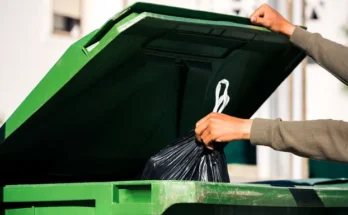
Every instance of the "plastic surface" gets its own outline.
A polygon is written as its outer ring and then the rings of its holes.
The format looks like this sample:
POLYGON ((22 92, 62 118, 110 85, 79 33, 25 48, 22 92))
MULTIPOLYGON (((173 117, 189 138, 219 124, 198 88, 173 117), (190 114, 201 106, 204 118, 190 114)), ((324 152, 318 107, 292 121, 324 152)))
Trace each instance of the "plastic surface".
POLYGON ((212 151, 207 149, 200 143, 195 140, 195 133, 193 129, 186 135, 176 140, 158 153, 155 156, 151 157, 147 163, 142 176, 142 180, 186 180, 212 182, 230 182, 229 178, 226 160, 223 148, 212 151))
MULTIPOLYGON (((146 165, 142 176, 142 180, 187 180, 211 182, 229 182, 229 178, 226 160, 223 148, 224 148, 224 144, 220 143, 216 146, 214 151, 206 149, 203 144, 197 141, 195 137, 195 131, 191 130, 190 132, 174 141, 158 153, 150 158, 146 165)), ((229 80, 224 79, 219 81, 216 87, 215 94, 215 105, 212 112, 222 113, 226 106, 228 105, 230 98, 228 94, 229 80)))
POLYGON ((141 174, 146 161, 169 143, 190 131, 195 123, 213 109, 215 99, 214 94, 216 84, 222 79, 226 79, 230 82, 229 95, 231 99, 223 112, 237 117, 249 118, 293 70, 305 56, 304 52, 292 45, 286 37, 252 25, 249 19, 226 15, 142 3, 138 3, 122 11, 110 19, 105 25, 73 44, 58 61, 9 118, 0 130, 0 161, 1 179, 8 183, 22 183, 123 180, 137 179, 141 174))
POLYGON ((0 214, 13 215, 38 215, 42 214, 47 215, 78 215, 108 215, 112 214, 131 215, 190 215, 194 214, 205 215, 238 215, 253 214, 257 215, 264 214, 299 215, 318 214, 347 214, 348 206, 348 183, 342 183, 338 188, 335 184, 331 185, 309 186, 302 185, 282 186, 273 186, 269 184, 260 185, 250 184, 207 183, 197 182, 149 181, 134 181, 130 182, 124 182, 65 184, 33 185, 4 186, 0 201, 0 214))
POLYGON ((309 162, 309 169, 310 173, 309 176, 315 178, 331 178, 344 177, 348 177, 348 164, 344 163, 334 162, 319 160, 310 159, 309 162))

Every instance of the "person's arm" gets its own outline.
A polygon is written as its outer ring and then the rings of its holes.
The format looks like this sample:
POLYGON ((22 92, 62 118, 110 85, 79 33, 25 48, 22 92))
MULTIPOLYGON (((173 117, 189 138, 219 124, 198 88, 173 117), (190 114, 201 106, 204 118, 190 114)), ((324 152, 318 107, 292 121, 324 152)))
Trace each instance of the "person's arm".
POLYGON ((302 49, 317 62, 317 63, 330 72, 337 78, 343 82, 343 83, 348 84, 348 47, 347 47, 324 38, 318 33, 311 33, 305 30, 300 27, 296 27, 289 40, 295 45, 302 49))
POLYGON ((290 152, 304 157, 322 160, 327 160, 348 163, 348 122, 332 120, 295 121, 287 122, 280 119, 273 120, 257 118, 253 120, 250 132, 250 142, 254 145, 263 145, 268 146, 276 150, 290 152))
POLYGON ((210 149, 214 148, 213 142, 228 142, 236 140, 250 140, 250 144, 268 146, 276 150, 281 151, 290 152, 305 157, 314 159, 334 161, 348 163, 348 122, 333 120, 292 121, 283 121, 279 119, 274 120, 257 118, 252 120, 250 119, 242 119, 219 113, 211 113, 206 116, 196 123, 196 131, 197 139, 201 141, 210 149))
POLYGON ((252 23, 266 27, 275 32, 281 33, 290 37, 290 41, 295 45, 302 49, 310 56, 320 65, 327 70, 344 83, 348 85, 348 47, 347 47, 324 38, 318 33, 312 33, 307 31, 300 27, 296 26, 289 22, 283 17, 279 13, 269 6, 265 4, 260 7, 252 14, 250 18, 252 23))
MULTIPOLYGON (((333 120, 321 120, 284 122, 279 119, 275 120, 261 119, 257 118, 253 120, 237 118, 223 114, 215 113, 211 113, 196 123, 196 133, 197 139, 203 141, 208 148, 213 149, 212 142, 228 142, 241 139, 250 140, 251 144, 256 145, 263 145, 271 147, 276 150, 290 152, 302 156, 315 159, 335 161, 348 163, 348 122, 333 120)), ((344 57, 348 57, 348 48, 323 38, 318 34, 313 34, 293 25, 283 18, 282 16, 267 5, 263 5, 252 14, 251 19, 252 22, 269 28, 273 31, 282 33, 289 36, 291 42, 303 49, 320 64, 331 72, 341 80, 347 83, 348 79, 348 67, 344 57)))

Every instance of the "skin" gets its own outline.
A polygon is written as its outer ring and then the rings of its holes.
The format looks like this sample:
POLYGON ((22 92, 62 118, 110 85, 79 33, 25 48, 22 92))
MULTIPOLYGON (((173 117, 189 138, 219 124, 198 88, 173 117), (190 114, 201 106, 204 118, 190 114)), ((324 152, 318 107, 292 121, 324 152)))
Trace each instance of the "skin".
MULTIPOLYGON (((212 142, 228 142, 236 140, 250 140, 250 133, 253 120, 249 119, 244 119, 238 118, 224 114, 220 113, 210 113, 196 123, 195 133, 198 140, 204 143, 207 148, 213 150, 214 148, 212 142)), ((263 3, 250 17, 250 19, 253 24, 265 27, 275 32, 281 33, 290 37, 293 33, 295 29, 295 25, 294 25, 288 21, 283 17, 275 10, 268 5, 263 3)))
POLYGON ((206 148, 213 150, 214 148, 212 142, 228 142, 234 140, 250 139, 250 133, 252 122, 252 120, 248 119, 242 119, 219 113, 210 113, 199 121, 197 122, 195 130, 197 139, 205 144, 206 148))

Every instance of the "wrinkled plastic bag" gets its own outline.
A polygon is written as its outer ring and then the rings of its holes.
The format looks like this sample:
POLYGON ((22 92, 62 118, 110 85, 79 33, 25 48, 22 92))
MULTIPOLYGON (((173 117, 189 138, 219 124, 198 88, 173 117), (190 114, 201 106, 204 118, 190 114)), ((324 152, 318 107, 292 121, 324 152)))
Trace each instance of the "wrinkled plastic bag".
MULTIPOLYGON (((228 172, 227 164, 224 152, 223 150, 224 144, 220 143, 216 144, 215 150, 209 150, 200 142, 196 140, 195 133, 193 129, 185 135, 175 140, 174 141, 148 160, 143 171, 142 180, 185 180, 211 182, 230 182, 228 172)), ((228 85, 229 85, 228 81, 224 79, 218 83, 216 90, 216 103, 213 112, 221 112, 226 107, 229 100, 227 93, 228 85), (221 83, 226 85, 224 94, 220 97, 219 96, 221 88, 221 83)))
POLYGON ((194 131, 190 131, 187 135, 181 137, 166 147, 157 154, 149 159, 143 172, 142 179, 145 180, 188 180, 195 181, 218 182, 229 182, 229 177, 225 155, 223 149, 208 150, 201 142, 196 141, 194 131))

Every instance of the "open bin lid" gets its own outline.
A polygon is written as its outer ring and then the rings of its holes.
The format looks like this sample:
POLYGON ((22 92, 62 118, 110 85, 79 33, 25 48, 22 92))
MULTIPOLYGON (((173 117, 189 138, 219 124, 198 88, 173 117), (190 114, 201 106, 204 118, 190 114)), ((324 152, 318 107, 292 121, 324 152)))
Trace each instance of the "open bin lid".
POLYGON ((60 177, 67 181, 112 180, 134 179, 142 170, 147 159, 180 135, 193 128, 197 120, 212 111, 215 101, 215 86, 222 78, 230 81, 229 91, 230 101, 223 113, 238 117, 249 118, 304 58, 305 53, 290 43, 287 37, 253 25, 245 18, 199 11, 142 3, 136 3, 110 19, 104 26, 81 39, 70 47, 1 128, 0 147, 1 168, 9 182, 25 180, 46 181, 60 177))

